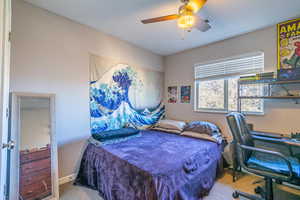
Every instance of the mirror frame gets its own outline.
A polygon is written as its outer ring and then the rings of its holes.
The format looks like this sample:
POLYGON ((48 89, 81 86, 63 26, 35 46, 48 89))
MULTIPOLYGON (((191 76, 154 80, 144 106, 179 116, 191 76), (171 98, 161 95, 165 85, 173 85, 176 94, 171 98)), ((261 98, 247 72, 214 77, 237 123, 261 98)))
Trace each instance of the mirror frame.
POLYGON ((51 149, 51 171, 52 191, 52 195, 43 199, 44 200, 59 200, 59 187, 58 170, 57 147, 56 133, 55 110, 55 99, 56 95, 54 94, 37 93, 17 92, 12 92, 10 100, 11 111, 10 124, 11 136, 11 140, 15 141, 15 149, 11 151, 10 168, 10 173, 9 199, 19 199, 19 179, 20 159, 19 147, 20 145, 20 101, 22 97, 45 98, 50 98, 50 132, 51 134, 50 139, 51 145, 50 143, 51 149), (17 185, 18 187, 13 187, 17 185))

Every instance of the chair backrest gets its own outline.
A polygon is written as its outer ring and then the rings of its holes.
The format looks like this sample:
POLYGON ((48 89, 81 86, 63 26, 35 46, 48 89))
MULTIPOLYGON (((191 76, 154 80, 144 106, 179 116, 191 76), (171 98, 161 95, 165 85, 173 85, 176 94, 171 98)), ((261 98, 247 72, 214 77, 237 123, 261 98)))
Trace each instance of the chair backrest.
MULTIPOLYGON (((254 142, 251 135, 249 128, 246 122, 245 116, 243 114, 235 112, 228 114, 226 118, 227 118, 227 122, 229 126, 233 136, 234 142, 238 144, 249 146, 254 146, 254 142)), ((251 155, 251 152, 244 152, 245 154, 243 155, 244 161, 251 155)))

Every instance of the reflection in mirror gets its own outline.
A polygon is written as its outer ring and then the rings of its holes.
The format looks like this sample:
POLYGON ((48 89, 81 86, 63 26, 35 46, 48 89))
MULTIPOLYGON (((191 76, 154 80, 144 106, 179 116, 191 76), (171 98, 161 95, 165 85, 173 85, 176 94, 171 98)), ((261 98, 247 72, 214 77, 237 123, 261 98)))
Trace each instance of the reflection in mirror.
POLYGON ((29 200, 42 199, 52 195, 51 170, 51 123, 50 98, 28 97, 25 96, 20 98, 20 148, 19 190, 20 200, 29 200))

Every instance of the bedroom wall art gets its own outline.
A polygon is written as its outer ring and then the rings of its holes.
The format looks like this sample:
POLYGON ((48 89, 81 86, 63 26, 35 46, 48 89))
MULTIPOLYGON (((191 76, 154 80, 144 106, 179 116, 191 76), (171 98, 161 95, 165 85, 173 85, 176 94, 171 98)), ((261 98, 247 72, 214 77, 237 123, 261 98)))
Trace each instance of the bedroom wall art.
POLYGON ((190 103, 191 101, 191 86, 181 86, 180 95, 181 104, 182 103, 190 103))
POLYGON ((292 20, 291 20, 281 23, 277 25, 278 33, 278 70, 283 69, 290 69, 299 68, 300 66, 300 18, 292 20))
POLYGON ((178 101, 178 87, 176 86, 171 86, 169 87, 168 88, 168 103, 177 103, 178 101))
POLYGON ((98 133, 107 130, 112 130, 121 128, 129 124, 135 127, 144 128, 154 124, 165 115, 165 108, 162 102, 163 96, 163 72, 144 69, 134 67, 127 64, 123 64, 119 61, 95 55, 90 55, 90 104, 91 126, 91 134, 98 133))

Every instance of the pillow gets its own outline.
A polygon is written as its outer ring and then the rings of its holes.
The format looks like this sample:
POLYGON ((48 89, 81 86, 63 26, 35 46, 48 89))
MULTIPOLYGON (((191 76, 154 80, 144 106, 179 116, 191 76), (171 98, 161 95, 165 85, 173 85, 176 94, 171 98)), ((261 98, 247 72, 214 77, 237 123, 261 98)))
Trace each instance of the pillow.
POLYGON ((135 135, 139 133, 139 131, 138 129, 130 128, 123 128, 121 129, 105 131, 100 133, 94 134, 92 136, 93 138, 101 142, 104 141, 112 139, 120 138, 125 137, 131 136, 135 135))
POLYGON ((134 138, 140 137, 143 135, 140 133, 137 134, 125 137, 120 137, 112 139, 102 139, 102 141, 97 140, 92 137, 90 137, 88 141, 92 144, 94 144, 96 146, 101 146, 111 144, 115 144, 127 141, 128 140, 134 138))
POLYGON ((189 131, 185 131, 181 133, 182 136, 186 136, 196 138, 202 139, 214 142, 220 144, 222 143, 222 137, 218 138, 220 137, 214 137, 204 133, 201 133, 189 131))
POLYGON ((182 131, 172 129, 168 129, 157 127, 152 128, 150 129, 153 130, 165 132, 179 134, 181 134, 182 131))
POLYGON ((182 132, 186 124, 186 123, 182 121, 170 120, 160 120, 156 126, 156 127, 160 128, 173 130, 177 130, 181 132, 182 132))
POLYGON ((131 128, 138 129, 138 128, 135 124, 131 123, 126 123, 123 128, 131 128))
POLYGON ((219 134, 220 132, 219 128, 215 125, 209 122, 199 121, 194 121, 189 123, 185 126, 184 131, 188 131, 200 133, 205 134, 212 136, 215 134, 219 134))

